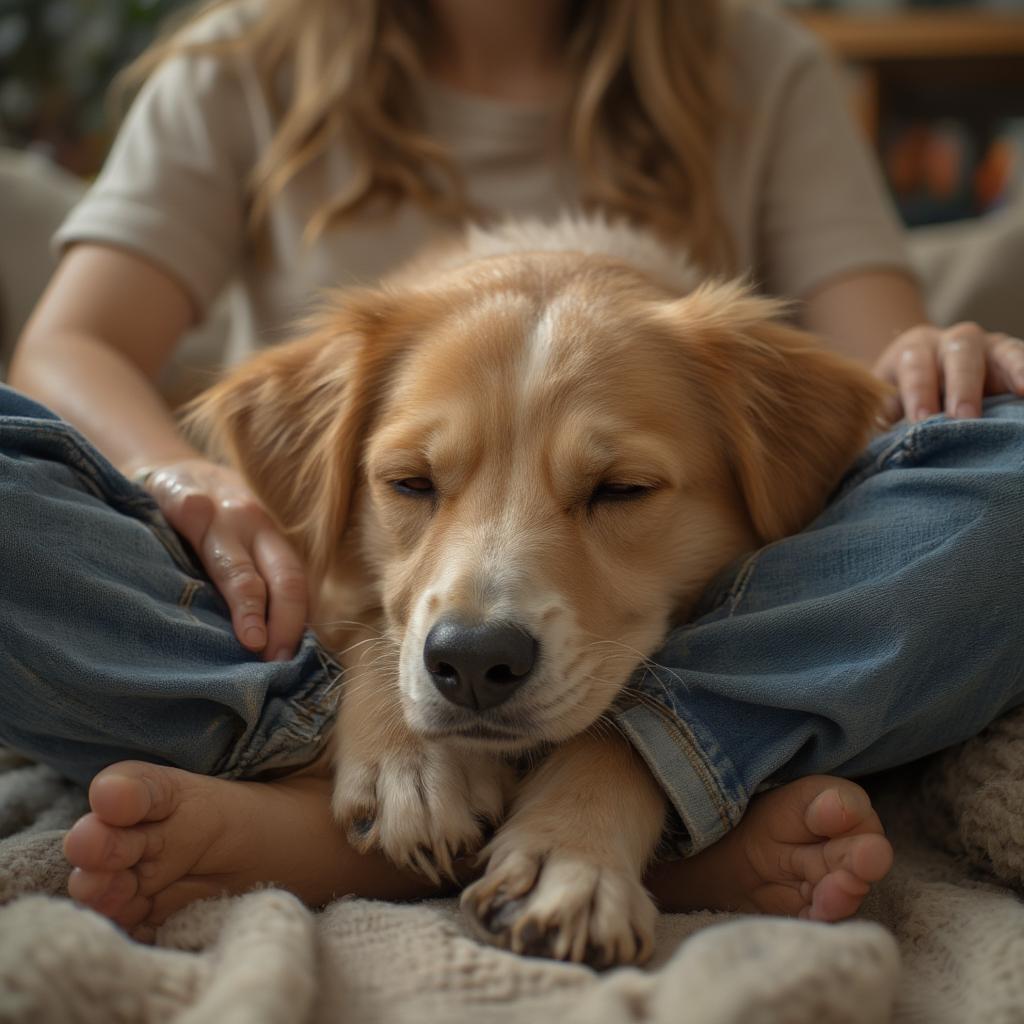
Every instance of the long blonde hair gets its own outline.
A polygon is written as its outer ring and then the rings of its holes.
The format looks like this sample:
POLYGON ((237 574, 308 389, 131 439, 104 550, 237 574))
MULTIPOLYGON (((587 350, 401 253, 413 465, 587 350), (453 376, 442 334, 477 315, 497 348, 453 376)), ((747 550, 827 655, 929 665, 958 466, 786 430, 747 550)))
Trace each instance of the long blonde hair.
MULTIPOLYGON (((340 194, 327 197, 306 226, 311 237, 370 208, 388 208, 409 200, 444 219, 473 216, 458 168, 443 147, 425 132, 416 93, 435 30, 426 0, 266 0, 243 32, 225 42, 198 43, 188 38, 193 24, 240 0, 207 0, 182 26, 150 49, 125 72, 126 83, 136 86, 162 62, 182 52, 247 52, 276 119, 276 132, 250 174, 249 228, 258 235, 275 197, 298 172, 340 138, 350 152, 355 173, 340 194), (276 88, 282 74, 290 76, 283 110, 276 88)), ((731 255, 715 185, 714 156, 717 129, 723 116, 723 0, 570 0, 564 48, 572 85, 566 112, 565 139, 579 179, 583 204, 647 225, 665 237, 687 245, 693 257, 709 271, 730 271, 731 255)))

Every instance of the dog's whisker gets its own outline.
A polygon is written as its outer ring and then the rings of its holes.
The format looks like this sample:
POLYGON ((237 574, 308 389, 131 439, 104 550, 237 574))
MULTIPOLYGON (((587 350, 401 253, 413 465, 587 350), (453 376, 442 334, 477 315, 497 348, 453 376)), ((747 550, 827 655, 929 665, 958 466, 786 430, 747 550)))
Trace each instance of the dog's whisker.
POLYGON ((314 621, 310 621, 308 625, 315 628, 334 626, 347 625, 372 631, 379 636, 385 636, 385 631, 369 622, 359 620, 341 619, 331 619, 333 620, 314 621))
POLYGON ((659 681, 661 695, 660 699, 656 694, 652 694, 650 691, 631 686, 623 688, 622 696, 633 699, 640 703, 648 703, 654 701, 669 709, 673 709, 675 702, 671 691, 664 682, 659 681))
POLYGON ((552 699, 546 703, 534 705, 531 710, 536 714, 543 714, 558 706, 568 701, 581 687, 588 677, 582 674, 568 689, 557 695, 552 699))
POLYGON ((361 683, 366 679, 376 684, 381 684, 385 682, 396 682, 399 677, 399 669, 396 661, 389 657, 383 657, 370 663, 365 663, 353 666, 345 677, 346 680, 350 679, 357 680, 361 683))
MULTIPOLYGON (((644 668, 653 674, 663 672, 669 675, 685 690, 689 689, 688 685, 673 669, 656 661, 648 655, 644 655, 641 651, 621 641, 608 638, 602 638, 591 643, 591 647, 600 644, 608 644, 622 649, 624 653, 628 653, 637 659, 637 668, 644 668)), ((658 682, 668 692, 667 685, 659 677, 658 682)))
POLYGON ((647 689, 628 681, 621 691, 623 696, 632 696, 638 698, 650 697, 649 689, 651 688, 650 684, 654 683, 654 687, 664 695, 664 703, 672 705, 672 692, 667 683, 657 675, 653 673, 648 673, 643 678, 648 681, 647 689))
POLYGON ((584 731, 584 735, 591 735, 599 739, 604 738, 607 734, 607 725, 603 716, 599 716, 595 721, 590 724, 584 731))
POLYGON ((377 646, 387 642, 379 638, 367 638, 356 642, 345 648, 332 652, 332 656, 337 660, 343 659, 357 649, 365 646, 368 650, 372 650, 377 646))
POLYGON ((377 669, 381 666, 387 664, 397 665, 397 657, 396 652, 384 651, 365 661, 360 664, 359 668, 364 671, 377 669))
POLYGON ((359 647, 365 647, 355 665, 347 666, 351 669, 357 666, 364 666, 370 663, 371 656, 377 662, 384 658, 397 658, 400 652, 400 646, 386 638, 380 637, 359 641, 349 647, 335 653, 335 657, 340 660, 347 654, 359 647))
POLYGON ((591 727, 591 730, 596 729, 595 735, 599 738, 603 738, 608 735, 614 735, 622 738, 628 743, 630 741, 628 736, 619 724, 614 718, 606 714, 597 719, 591 727))
POLYGON ((533 709, 535 714, 549 714, 555 718, 564 719, 582 707, 589 692, 585 686, 586 682, 597 682, 601 687, 616 686, 614 682, 608 678, 589 674, 581 674, 570 688, 557 696, 553 701, 533 709))

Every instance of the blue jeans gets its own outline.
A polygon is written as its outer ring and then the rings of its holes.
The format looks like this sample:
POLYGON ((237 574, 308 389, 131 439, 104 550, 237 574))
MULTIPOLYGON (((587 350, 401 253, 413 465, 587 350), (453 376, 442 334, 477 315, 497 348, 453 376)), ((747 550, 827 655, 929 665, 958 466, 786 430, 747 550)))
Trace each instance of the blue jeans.
MULTIPOLYGON (((615 715, 668 793, 677 815, 674 846, 684 855, 705 848, 734 826, 757 789, 816 771, 858 775, 896 766, 965 739, 1024 697, 1024 400, 989 399, 983 419, 903 424, 876 440, 852 468, 824 513, 802 533, 766 547, 729 567, 706 590, 693 623, 675 630, 634 685, 643 695, 617 706, 615 715)), ((340 673, 309 635, 290 663, 263 663, 235 641, 227 608, 191 555, 144 492, 125 479, 74 430, 28 399, 0 388, 0 741, 84 783, 109 762, 134 757, 234 779, 278 772, 307 763, 323 748, 340 673)))
POLYGON ((0 741, 86 785, 101 768, 118 760, 137 758, 228 778, 255 777, 304 765, 323 749, 340 674, 309 635, 291 662, 264 663, 236 642, 227 607, 183 542, 166 523, 148 494, 127 480, 73 428, 39 405, 0 384, 0 741))

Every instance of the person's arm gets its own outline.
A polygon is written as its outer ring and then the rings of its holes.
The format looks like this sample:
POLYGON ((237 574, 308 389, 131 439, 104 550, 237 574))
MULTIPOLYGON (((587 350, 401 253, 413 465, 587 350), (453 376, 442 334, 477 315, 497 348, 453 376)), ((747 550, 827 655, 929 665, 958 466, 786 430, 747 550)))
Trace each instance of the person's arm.
POLYGON ((179 434, 172 417, 152 383, 195 316, 188 294, 173 278, 138 256, 107 246, 85 244, 72 247, 58 267, 49 286, 22 334, 12 363, 9 383, 44 403, 75 425, 129 477, 141 467, 200 456, 179 434))
POLYGON ((137 255, 110 246, 82 244, 69 249, 18 343, 11 369, 11 384, 48 405, 75 425, 128 476, 145 471, 145 483, 171 525, 187 538, 231 609, 234 628, 243 645, 274 659, 290 656, 303 633, 307 605, 306 583, 300 562, 238 473, 209 461, 182 437, 153 383, 182 334, 196 318, 191 298, 175 278, 137 255))
POLYGON ((801 308, 803 325, 823 337, 832 349, 872 366, 876 374, 896 386, 900 401, 889 410, 892 420, 904 414, 913 422, 942 411, 961 419, 980 415, 983 394, 1009 392, 1024 395, 1024 342, 999 333, 990 332, 972 323, 959 323, 944 329, 930 324, 918 286, 911 276, 895 271, 863 271, 829 279, 810 294, 801 308))
POLYGON ((803 303, 801 317, 804 326, 809 330, 826 338, 831 349, 870 366, 874 365, 891 342, 906 331, 928 320, 919 287, 909 275, 889 270, 866 270, 832 278, 814 291, 803 303))

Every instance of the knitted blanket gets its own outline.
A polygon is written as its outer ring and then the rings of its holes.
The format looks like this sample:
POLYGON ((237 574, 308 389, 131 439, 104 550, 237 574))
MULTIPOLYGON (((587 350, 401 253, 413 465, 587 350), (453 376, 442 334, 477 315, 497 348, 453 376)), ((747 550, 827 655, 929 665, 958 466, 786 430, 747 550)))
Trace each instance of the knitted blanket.
POLYGON ((872 791, 897 849, 896 867, 853 921, 831 926, 784 919, 705 913, 661 917, 656 959, 645 968, 604 972, 518 956, 481 945, 468 934, 452 901, 399 905, 345 898, 314 914, 285 892, 271 889, 197 903, 176 914, 159 930, 155 946, 137 945, 99 915, 73 905, 64 894, 68 870, 59 850, 63 831, 85 807, 83 794, 47 769, 0 754, 0 1021, 20 1024, 150 1022, 185 1024, 404 1024, 507 1024, 558 1020, 567 1024, 779 1022, 786 1024, 1024 1021, 1024 848, 1024 716, 1024 709, 997 722, 981 736, 929 762, 878 781, 872 791))

